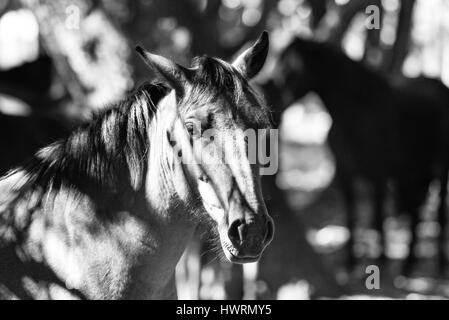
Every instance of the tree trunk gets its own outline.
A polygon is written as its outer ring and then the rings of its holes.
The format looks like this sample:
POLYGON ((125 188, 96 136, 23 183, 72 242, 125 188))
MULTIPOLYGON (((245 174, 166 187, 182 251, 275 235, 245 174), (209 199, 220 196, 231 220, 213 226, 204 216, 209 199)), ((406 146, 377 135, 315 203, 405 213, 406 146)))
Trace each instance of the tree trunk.
POLYGON ((289 207, 284 192, 278 188, 275 182, 277 176, 264 176, 263 183, 266 202, 269 211, 274 220, 276 229, 273 241, 264 253, 259 263, 259 279, 267 283, 272 299, 281 286, 293 282, 291 281, 305 280, 313 287, 315 296, 335 297, 342 295, 342 290, 336 281, 336 276, 324 263, 320 257, 306 240, 306 229, 305 225, 297 215, 295 215, 289 207))
POLYGON ((396 32, 396 40, 392 48, 387 53, 384 68, 386 72, 393 74, 400 74, 402 70, 403 63, 409 51, 413 13, 414 6, 416 1, 414 0, 401 0, 401 6, 398 19, 398 24, 396 32))
POLYGON ((102 10, 93 6, 95 2, 78 0, 64 1, 40 0, 21 0, 23 5, 34 13, 39 25, 42 44, 47 53, 53 61, 57 73, 73 101, 78 105, 80 112, 93 107, 99 107, 122 98, 132 83, 130 69, 128 64, 129 48, 126 40, 107 18, 102 10))
POLYGON ((307 0, 312 12, 311 27, 312 30, 316 30, 317 28, 320 24, 322 20, 325 16, 327 12, 327 6, 329 1, 327 0, 307 0))
POLYGON ((385 52, 382 50, 380 42, 380 29, 373 29, 367 30, 365 42, 364 57, 363 55, 362 61, 368 65, 378 69, 383 63, 385 57, 384 56, 385 52))

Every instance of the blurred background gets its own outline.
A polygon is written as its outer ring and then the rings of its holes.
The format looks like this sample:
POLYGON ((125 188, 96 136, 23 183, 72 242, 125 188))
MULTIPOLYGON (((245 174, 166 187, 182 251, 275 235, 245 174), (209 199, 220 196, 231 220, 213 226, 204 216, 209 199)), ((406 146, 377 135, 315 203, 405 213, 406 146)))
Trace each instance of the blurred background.
MULTIPOLYGON (((341 48, 349 57, 381 72, 415 77, 421 74, 439 78, 449 86, 449 1, 442 0, 154 0, 0 0, 0 175, 24 161, 40 147, 66 134, 93 111, 124 97, 134 86, 153 77, 134 52, 135 45, 139 44, 156 53, 173 58, 181 64, 188 65, 194 56, 205 54, 230 59, 245 48, 264 30, 269 30, 271 45, 267 64, 255 83, 261 83, 269 77, 281 52, 295 36, 329 42, 341 48), (370 4, 379 7, 380 29, 366 29, 367 9, 370 4)), ((282 116, 280 170, 274 180, 276 190, 288 200, 280 205, 273 201, 277 238, 260 263, 235 267, 214 257, 200 230, 178 266, 178 289, 180 299, 254 299, 258 298, 307 299, 318 297, 347 298, 449 298, 449 280, 431 275, 432 259, 436 253, 434 237, 437 188, 430 188, 420 227, 418 253, 421 261, 413 278, 401 276, 397 265, 407 254, 410 235, 407 217, 391 216, 384 221, 390 244, 388 253, 389 263, 381 266, 380 290, 368 290, 365 285, 366 275, 364 267, 349 273, 344 266, 343 247, 349 236, 340 194, 333 182, 335 173, 335 159, 327 144, 327 135, 333 121, 318 96, 310 93, 286 109, 282 116)), ((359 187, 361 196, 357 205, 362 213, 355 237, 357 254, 362 258, 362 266, 370 264, 378 249, 375 244, 376 234, 369 226, 371 211, 364 195, 365 186, 362 180, 359 187)), ((277 193, 267 193, 267 201, 277 193)))

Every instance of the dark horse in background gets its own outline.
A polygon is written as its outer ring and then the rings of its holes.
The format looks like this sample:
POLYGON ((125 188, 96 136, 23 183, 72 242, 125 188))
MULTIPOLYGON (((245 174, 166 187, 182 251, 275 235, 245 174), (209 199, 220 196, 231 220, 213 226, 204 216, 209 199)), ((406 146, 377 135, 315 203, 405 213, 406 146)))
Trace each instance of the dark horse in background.
POLYGON ((323 43, 319 43, 297 38, 291 42, 281 55, 274 73, 268 82, 263 85, 269 103, 277 107, 276 116, 278 123, 282 112, 289 105, 309 92, 314 92, 319 95, 332 118, 333 124, 329 134, 329 144, 336 158, 337 168, 337 180, 341 183, 347 214, 347 222, 351 235, 348 242, 349 254, 348 265, 354 265, 353 240, 356 216, 355 179, 362 176, 371 186, 376 228, 380 235, 384 251, 386 246, 383 227, 385 199, 388 181, 394 185, 397 211, 408 213, 411 219, 412 237, 404 271, 408 273, 416 258, 413 249, 417 241, 416 228, 419 221, 419 208, 425 201, 430 182, 437 178, 441 183, 438 219, 441 227, 439 237, 439 266, 441 272, 446 264, 444 249, 446 218, 446 200, 449 157, 449 90, 440 81, 422 77, 414 79, 388 77, 368 68, 361 63, 353 61, 337 49, 323 43))

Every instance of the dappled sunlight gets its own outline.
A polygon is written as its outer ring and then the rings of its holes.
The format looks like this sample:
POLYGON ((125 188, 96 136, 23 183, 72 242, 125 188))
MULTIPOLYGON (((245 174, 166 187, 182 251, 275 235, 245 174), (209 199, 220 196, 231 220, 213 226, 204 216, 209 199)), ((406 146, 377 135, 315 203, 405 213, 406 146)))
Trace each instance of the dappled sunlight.
POLYGON ((280 172, 277 177, 278 186, 282 189, 287 190, 301 190, 305 192, 312 192, 317 190, 321 190, 328 186, 332 180, 335 172, 335 166, 332 157, 325 144, 331 124, 331 120, 329 114, 325 112, 321 101, 316 95, 310 94, 300 101, 289 107, 283 114, 280 130, 281 136, 280 172))
MULTIPOLYGON (((347 228, 342 226, 329 224, 320 229, 311 228, 307 234, 307 239, 312 246, 320 253, 329 253, 337 251, 343 248, 349 237, 349 232, 347 228)), ((409 251, 410 234, 408 221, 389 217, 385 223, 387 242, 386 255, 391 259, 404 259, 407 255, 409 251)), ((436 240, 436 236, 439 232, 439 227, 437 223, 433 221, 421 222, 418 227, 418 237, 421 239, 416 249, 418 257, 425 259, 430 259, 435 257, 437 253, 436 240)), ((366 257, 375 258, 380 255, 379 236, 376 230, 363 228, 358 228, 355 233, 356 243, 355 252, 360 257, 366 257)))
POLYGON ((0 69, 6 69, 14 67, 24 63, 32 61, 37 58, 39 51, 38 37, 39 35, 39 26, 32 12, 28 10, 22 9, 8 12, 0 19, 0 69))
POLYGON ((310 284, 303 280, 286 284, 279 288, 277 294, 276 299, 281 300, 310 300, 310 284))
POLYGON ((31 107, 27 105, 18 99, 8 96, 0 95, 0 113, 7 114, 5 115, 25 116, 29 116, 32 112, 32 111, 31 107))
POLYGON ((208 299, 214 300, 218 300, 227 298, 224 289, 223 280, 220 275, 220 271, 212 267, 207 266, 202 270, 201 277, 201 281, 202 285, 199 293, 201 299, 210 300, 208 299))
POLYGON ((326 142, 328 133, 332 123, 332 121, 329 115, 324 109, 322 102, 316 95, 310 94, 300 101, 286 109, 282 116, 281 135, 283 142, 294 142, 302 144, 323 144, 326 142))
POLYGON ((433 296, 427 298, 436 298, 443 299, 443 297, 435 295, 438 294, 445 296, 449 296, 449 280, 438 279, 427 277, 417 277, 409 278, 402 276, 397 276, 394 281, 394 285, 399 289, 410 291, 415 293, 410 293, 405 297, 408 299, 421 299, 423 295, 428 295, 434 293, 433 296))
POLYGON ((342 248, 347 241, 349 237, 349 232, 347 228, 341 226, 333 225, 329 225, 319 230, 314 229, 310 229, 307 234, 307 239, 312 246, 315 247, 318 252, 325 253, 331 252, 342 248))

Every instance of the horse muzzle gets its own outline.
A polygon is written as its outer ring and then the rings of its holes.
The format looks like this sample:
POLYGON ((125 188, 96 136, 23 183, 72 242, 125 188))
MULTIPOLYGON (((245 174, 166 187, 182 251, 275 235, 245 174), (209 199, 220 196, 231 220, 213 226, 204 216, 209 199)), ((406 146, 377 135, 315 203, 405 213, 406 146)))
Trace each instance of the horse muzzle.
POLYGON ((274 224, 272 218, 268 216, 247 221, 244 219, 237 219, 231 222, 227 231, 227 239, 221 241, 226 256, 232 263, 246 263, 258 261, 262 253, 272 240, 274 235, 274 224))

